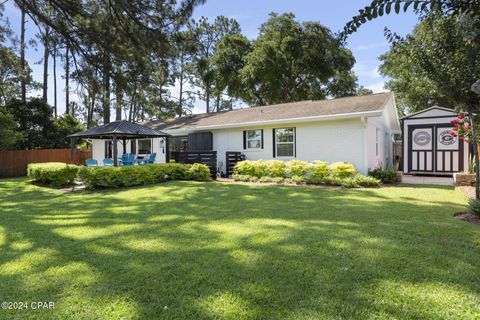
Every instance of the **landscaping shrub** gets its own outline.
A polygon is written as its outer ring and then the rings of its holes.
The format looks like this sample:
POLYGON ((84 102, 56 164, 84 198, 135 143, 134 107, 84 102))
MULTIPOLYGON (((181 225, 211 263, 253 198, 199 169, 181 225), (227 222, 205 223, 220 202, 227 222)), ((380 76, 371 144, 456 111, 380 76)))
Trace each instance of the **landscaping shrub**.
POLYGON ((355 166, 353 164, 342 162, 337 162, 329 165, 328 167, 330 171, 332 176, 340 179, 352 177, 357 173, 355 166))
POLYGON ((276 177, 264 176, 258 180, 259 182, 268 183, 280 183, 284 182, 284 178, 282 177, 276 177))
POLYGON ((480 217, 480 200, 474 199, 470 199, 468 205, 471 212, 478 217, 480 217))
POLYGON ((292 160, 287 162, 287 169, 289 176, 293 178, 294 176, 301 177, 306 176, 311 166, 311 163, 305 161, 297 160, 292 160))
POLYGON ((353 178, 358 185, 358 186, 365 187, 377 187, 380 185, 381 181, 378 179, 374 177, 359 175, 361 174, 358 174, 353 178))
POLYGON ((311 167, 311 171, 310 175, 312 179, 320 179, 325 177, 329 175, 330 174, 330 170, 327 163, 325 161, 321 161, 317 160, 316 162, 315 160, 311 167))
POLYGON ((281 177, 281 178, 285 177, 286 173, 286 164, 284 161, 276 160, 268 160, 270 161, 266 161, 266 166, 267 176, 272 177, 281 177))
POLYGON ((295 175, 290 178, 293 183, 304 183, 308 180, 307 179, 305 175, 301 176, 297 175, 295 175))
POLYGON ((70 164, 54 162, 48 163, 39 163, 29 164, 27 171, 28 176, 38 182, 55 187, 61 187, 73 184, 77 176, 79 168, 78 166, 70 164))
POLYGON ((236 181, 246 181, 273 182, 278 183, 282 182, 289 183, 303 183, 325 185, 349 187, 349 188, 358 187, 378 187, 381 181, 373 177, 366 177, 358 174, 353 164, 341 162, 334 163, 330 165, 323 161, 316 161, 312 163, 298 160, 293 160, 285 162, 277 160, 263 161, 264 160, 254 161, 249 160, 240 162, 235 165, 233 179, 236 181))
POLYGON ((395 168, 391 168, 383 169, 380 165, 379 167, 372 169, 374 170, 369 170, 368 175, 377 179, 384 183, 392 184, 396 182, 397 173, 396 172, 395 168))
POLYGON ((233 173, 232 177, 235 181, 250 182, 254 182, 258 181, 258 178, 255 177, 250 175, 234 174, 233 173))
POLYGON ((110 167, 82 167, 78 175, 80 180, 90 189, 103 188, 129 187, 150 184, 172 180, 193 180, 206 181, 211 179, 208 167, 202 164, 194 164, 194 165, 175 163, 170 163, 166 164, 154 164, 138 166, 110 167))
POLYGON ((189 168, 187 173, 190 180, 205 181, 211 180, 211 175, 210 170, 207 166, 203 164, 195 163, 189 168))
POLYGON ((236 163, 234 167, 234 174, 238 175, 242 175, 255 176, 255 161, 245 160, 246 161, 241 161, 236 163))

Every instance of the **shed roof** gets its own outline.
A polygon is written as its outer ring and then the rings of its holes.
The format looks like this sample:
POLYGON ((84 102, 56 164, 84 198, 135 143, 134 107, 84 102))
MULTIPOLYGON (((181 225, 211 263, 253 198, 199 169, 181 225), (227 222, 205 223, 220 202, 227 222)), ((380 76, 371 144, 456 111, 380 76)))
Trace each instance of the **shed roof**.
POLYGON ((360 115, 383 110, 387 102, 394 94, 390 92, 369 95, 340 98, 328 100, 306 101, 278 104, 213 113, 196 114, 167 120, 157 120, 144 123, 148 127, 159 130, 196 129, 200 129, 204 127, 217 127, 233 125, 249 124, 253 124, 257 122, 277 122, 282 120, 305 119, 325 116, 329 116, 333 117, 343 115, 360 115))
POLYGON ((100 127, 91 128, 85 131, 69 135, 68 137, 75 138, 110 138, 117 135, 117 138, 146 138, 161 137, 170 136, 167 133, 157 130, 151 128, 143 125, 131 122, 125 120, 121 120, 98 126, 100 127))

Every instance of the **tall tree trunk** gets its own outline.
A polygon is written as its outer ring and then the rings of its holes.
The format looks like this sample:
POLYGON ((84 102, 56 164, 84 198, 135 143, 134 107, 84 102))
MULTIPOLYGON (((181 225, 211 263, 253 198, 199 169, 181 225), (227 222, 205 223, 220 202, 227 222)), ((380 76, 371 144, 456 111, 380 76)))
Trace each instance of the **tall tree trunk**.
POLYGON ((475 172, 476 179, 475 180, 475 196, 477 200, 480 199, 480 170, 479 166, 480 162, 479 157, 478 143, 476 137, 476 121, 475 117, 471 111, 468 113, 470 120, 470 122, 472 126, 472 141, 474 154, 475 172))
POLYGON ((122 114, 123 96, 121 80, 121 69, 117 64, 116 71, 115 88, 116 102, 116 106, 115 104, 116 110, 116 121, 122 120, 122 114))
POLYGON ((21 80, 21 98, 23 103, 27 102, 26 101, 26 74, 25 66, 26 68, 25 61, 25 12, 22 8, 21 13, 21 29, 20 50, 20 65, 22 73, 21 80))
POLYGON ((70 107, 69 94, 69 70, 70 66, 69 56, 69 48, 67 43, 66 47, 65 60, 66 58, 65 73, 65 90, 66 94, 65 99, 66 109, 66 113, 69 114, 71 113, 70 107))
POLYGON ((216 97, 216 111, 217 113, 220 112, 220 106, 221 98, 221 94, 218 94, 216 97))
POLYGON ((206 88, 206 113, 210 113, 210 88, 206 88))
POLYGON ((180 78, 179 103, 177 111, 178 116, 181 117, 183 112, 183 95, 184 75, 184 51, 182 50, 180 57, 180 78))
POLYGON ((134 119, 134 114, 135 110, 134 109, 134 105, 137 88, 137 84, 135 81, 134 86, 133 93, 131 97, 131 100, 129 110, 128 121, 133 121, 134 119))
POLYGON ((54 109, 55 117, 56 119, 58 115, 57 96, 57 83, 56 64, 57 49, 57 45, 55 42, 53 50, 53 72, 54 92, 54 109))
POLYGON ((180 83, 179 98, 179 102, 177 112, 179 117, 181 117, 183 112, 183 75, 181 75, 180 78, 180 83))
POLYGON ((89 97, 90 103, 87 110, 87 128, 90 128, 92 125, 93 119, 93 115, 95 104, 95 98, 96 94, 89 91, 89 97))
POLYGON ((43 93, 42 98, 44 102, 48 102, 48 76, 49 44, 49 28, 47 25, 45 28, 45 33, 43 37, 44 53, 44 61, 43 68, 44 66, 43 73, 43 93))
POLYGON ((109 58, 105 58, 103 69, 103 120, 104 124, 106 124, 110 122, 110 63, 108 59, 109 58))

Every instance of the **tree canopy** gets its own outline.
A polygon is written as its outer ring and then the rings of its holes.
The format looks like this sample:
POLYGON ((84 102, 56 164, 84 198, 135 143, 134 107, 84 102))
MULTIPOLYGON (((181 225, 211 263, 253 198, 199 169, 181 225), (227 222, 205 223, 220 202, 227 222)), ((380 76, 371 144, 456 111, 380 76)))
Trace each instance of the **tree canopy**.
POLYGON ((370 4, 359 10, 358 15, 354 16, 351 20, 347 22, 341 35, 343 38, 357 31, 359 27, 371 20, 394 12, 398 14, 403 11, 406 12, 407 10, 412 9, 417 13, 426 14, 434 12, 442 12, 449 15, 463 13, 469 13, 475 15, 480 15, 480 0, 372 0, 370 4))
POLYGON ((324 99, 328 97, 336 97, 355 94, 356 78, 351 70, 355 61, 351 52, 345 48, 329 29, 317 22, 307 22, 301 23, 295 20, 295 16, 290 13, 279 15, 273 12, 267 22, 261 26, 258 38, 254 39, 249 47, 245 41, 231 42, 231 49, 224 48, 223 52, 234 52, 238 50, 242 53, 247 53, 243 59, 243 63, 236 63, 241 78, 242 90, 233 90, 238 97, 252 105, 270 104, 311 99, 324 99))
POLYGON ((439 13, 429 15, 416 26, 412 33, 404 39, 393 37, 393 45, 389 52, 380 57, 382 64, 379 69, 381 74, 392 79, 386 83, 386 87, 396 92, 397 97, 404 112, 421 110, 436 105, 443 107, 467 110, 479 108, 479 95, 470 89, 480 76, 480 18, 469 15, 459 15, 444 16, 439 13))

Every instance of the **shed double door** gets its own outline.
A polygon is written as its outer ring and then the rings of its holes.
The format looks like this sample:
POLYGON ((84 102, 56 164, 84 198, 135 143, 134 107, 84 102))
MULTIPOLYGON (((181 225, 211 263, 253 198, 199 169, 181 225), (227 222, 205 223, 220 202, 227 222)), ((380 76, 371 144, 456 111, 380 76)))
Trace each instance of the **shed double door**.
POLYGON ((423 173, 450 173, 463 171, 463 153, 464 144, 456 136, 450 135, 453 127, 451 124, 437 124, 435 125, 414 125, 409 126, 408 140, 409 156, 409 171, 423 173))

